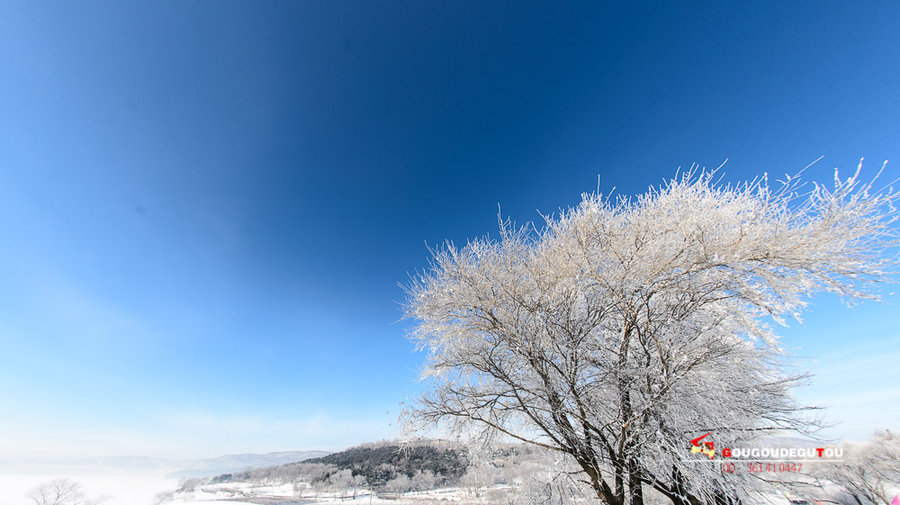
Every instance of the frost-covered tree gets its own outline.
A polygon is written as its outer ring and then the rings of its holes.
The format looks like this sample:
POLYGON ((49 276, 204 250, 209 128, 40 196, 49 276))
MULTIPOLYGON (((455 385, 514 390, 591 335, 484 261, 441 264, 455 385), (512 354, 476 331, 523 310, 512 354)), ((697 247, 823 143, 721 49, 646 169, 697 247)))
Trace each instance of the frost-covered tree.
MULTIPOLYGON (((340 470, 330 475, 327 479, 328 488, 332 491, 340 492, 342 497, 347 496, 347 491, 352 488, 352 482, 353 478, 351 470, 347 469, 340 470)), ((355 496, 355 489, 353 493, 355 496)))
POLYGON ((410 480, 410 485, 413 491, 424 491, 433 489, 437 487, 438 480, 433 472, 429 470, 420 471, 415 473, 410 480))
POLYGON ((58 478, 41 484, 32 489, 27 495, 35 505, 98 505, 106 500, 105 498, 87 499, 84 494, 82 484, 67 478, 58 478))
POLYGON ((413 490, 409 477, 406 474, 400 473, 384 485, 384 489, 389 492, 396 493, 404 493, 413 490))
POLYGON ((609 505, 642 505, 644 486, 650 486, 679 505, 737 503, 753 492, 757 484, 748 474, 724 474, 712 465, 686 464, 690 439, 713 430, 720 441, 744 442, 776 430, 810 431, 816 423, 791 397, 791 388, 803 377, 787 374, 772 323, 799 316, 811 294, 822 291, 838 293, 848 301, 875 297, 871 285, 885 279, 894 259, 887 254, 897 243, 893 192, 859 182, 858 174, 843 180, 836 175, 833 187, 801 185, 795 177, 771 190, 765 177, 739 185, 721 185, 713 172, 692 171, 634 198, 585 194, 579 206, 545 219, 543 228, 516 227, 501 219, 499 239, 474 239, 462 248, 449 245, 433 252, 432 267, 407 285, 406 316, 418 321, 410 338, 430 354, 423 375, 433 387, 408 414, 413 422, 443 423, 461 433, 477 429, 487 437, 499 434, 567 454, 575 461, 599 499, 609 505))
POLYGON ((815 468, 815 475, 840 486, 847 492, 852 501, 847 501, 848 505, 865 505, 869 504, 882 505, 889 505, 900 488, 900 436, 888 430, 878 430, 870 442, 859 444, 845 444, 843 461, 837 462, 822 463, 815 468))

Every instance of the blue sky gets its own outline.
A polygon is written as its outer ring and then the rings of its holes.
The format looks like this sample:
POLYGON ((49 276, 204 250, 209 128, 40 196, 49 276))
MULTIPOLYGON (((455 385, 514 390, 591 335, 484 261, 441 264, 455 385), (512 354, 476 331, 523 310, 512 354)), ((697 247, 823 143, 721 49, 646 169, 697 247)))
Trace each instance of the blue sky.
MULTIPOLYGON (((886 180, 900 177, 900 7, 897 3, 719 2, 670 5, 628 2, 395 2, 5 2, 0 5, 0 407, 0 458, 122 454, 186 457, 296 449, 331 449, 392 436, 398 406, 422 390, 414 380, 423 356, 412 351, 398 307, 407 274, 427 265, 426 245, 493 233, 498 207, 519 223, 576 203, 581 193, 597 187, 632 195, 694 163, 725 168, 729 180, 796 171, 824 155, 806 174, 828 182, 836 165, 849 172, 864 155, 871 175, 889 158, 886 180)), ((872 428, 900 420, 900 388, 895 370, 900 359, 896 302, 845 309, 826 296, 808 313, 805 326, 787 328, 785 345, 806 357, 819 376, 800 398, 832 405, 833 435, 864 439, 872 428)))

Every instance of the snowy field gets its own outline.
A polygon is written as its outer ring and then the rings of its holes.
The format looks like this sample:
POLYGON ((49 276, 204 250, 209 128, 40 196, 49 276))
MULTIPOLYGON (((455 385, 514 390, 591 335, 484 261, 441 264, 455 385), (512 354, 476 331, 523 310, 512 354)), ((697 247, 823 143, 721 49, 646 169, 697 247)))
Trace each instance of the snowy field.
POLYGON ((0 505, 35 505, 28 497, 29 491, 42 484, 62 477, 80 483, 88 504, 94 500, 105 505, 218 505, 254 503, 328 505, 355 503, 361 504, 378 503, 406 503, 424 505, 434 503, 483 503, 505 490, 499 488, 488 490, 476 497, 471 490, 456 488, 439 489, 425 492, 414 492, 392 495, 375 496, 366 489, 357 489, 355 499, 350 489, 344 493, 304 491, 302 496, 295 496, 293 486, 289 484, 275 484, 264 486, 245 483, 228 483, 200 486, 192 492, 170 495, 163 500, 163 496, 175 491, 179 486, 179 479, 164 478, 162 473, 69 474, 21 474, 8 473, 0 475, 0 505))
POLYGON ((0 475, 0 505, 35 505, 27 496, 29 491, 42 484, 58 478, 65 478, 82 484, 85 497, 89 499, 104 498, 103 503, 107 505, 152 505, 158 493, 175 490, 178 484, 177 479, 165 479, 162 474, 143 473, 139 474, 115 473, 71 475, 51 474, 22 474, 6 473, 0 475))
MULTIPOLYGON (((161 473, 122 473, 97 475, 24 474, 0 473, 0 505, 35 505, 27 496, 35 487, 58 478, 64 478, 81 484, 86 504, 123 505, 218 505, 241 504, 280 505, 312 505, 385 504, 430 505, 449 504, 464 505, 517 503, 517 493, 507 486, 497 485, 477 489, 456 487, 398 494, 386 493, 373 494, 367 488, 349 489, 342 492, 317 492, 302 483, 298 493, 292 484, 257 484, 238 482, 200 485, 190 492, 174 493, 181 483, 179 479, 167 478, 161 473)), ((760 503, 767 505, 786 505, 790 503, 789 497, 778 494, 764 496, 760 503)))
POLYGON ((315 492, 306 485, 299 493, 295 493, 292 484, 277 484, 265 485, 246 483, 222 483, 211 485, 203 485, 193 492, 176 495, 173 501, 167 502, 178 505, 189 504, 249 503, 323 505, 385 503, 427 505, 442 503, 452 503, 461 505, 480 503, 505 503, 505 500, 497 501, 500 496, 506 494, 507 489, 503 486, 494 486, 489 489, 481 489, 476 494, 473 490, 455 487, 404 493, 382 493, 376 494, 365 488, 349 489, 342 492, 315 492))

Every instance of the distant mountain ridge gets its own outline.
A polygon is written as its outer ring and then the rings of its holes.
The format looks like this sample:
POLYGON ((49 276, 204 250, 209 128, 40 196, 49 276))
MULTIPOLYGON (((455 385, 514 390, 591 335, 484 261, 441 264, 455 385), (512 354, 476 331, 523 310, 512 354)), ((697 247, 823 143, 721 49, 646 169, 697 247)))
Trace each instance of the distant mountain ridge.
POLYGON ((72 475, 106 473, 149 472, 161 472, 168 478, 193 477, 208 477, 227 472, 238 472, 253 468, 281 465, 329 455, 331 451, 281 451, 262 454, 246 453, 190 460, 128 456, 117 456, 93 458, 72 458, 48 461, 27 460, 21 461, 0 461, 0 473, 64 473, 72 475))
POLYGON ((228 455, 205 459, 197 460, 192 468, 188 468, 166 474, 167 477, 200 477, 211 476, 227 472, 233 472, 246 470, 250 468, 255 468, 273 466, 301 462, 309 459, 327 456, 332 453, 327 451, 283 451, 264 454, 250 454, 228 455))

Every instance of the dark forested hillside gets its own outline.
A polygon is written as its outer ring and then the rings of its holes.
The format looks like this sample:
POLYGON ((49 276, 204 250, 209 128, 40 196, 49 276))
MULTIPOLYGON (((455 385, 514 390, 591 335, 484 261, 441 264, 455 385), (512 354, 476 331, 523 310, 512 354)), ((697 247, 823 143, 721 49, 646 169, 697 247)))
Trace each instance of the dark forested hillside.
POLYGON ((353 448, 326 456, 307 460, 307 464, 319 463, 333 465, 339 469, 347 469, 352 471, 353 475, 361 475, 372 485, 384 484, 402 475, 412 479, 418 474, 430 472, 439 483, 449 483, 457 481, 465 472, 468 466, 468 459, 465 451, 459 448, 434 444, 424 444, 409 446, 402 446, 394 444, 363 446, 353 448))
POLYGON ((252 469, 241 472, 218 475, 207 482, 212 484, 237 481, 250 482, 276 481, 287 482, 305 482, 327 486, 339 487, 350 482, 400 492, 419 489, 431 489, 437 486, 456 484, 470 466, 467 452, 460 446, 438 441, 420 441, 404 444, 385 442, 354 447, 344 451, 295 463, 252 469))

